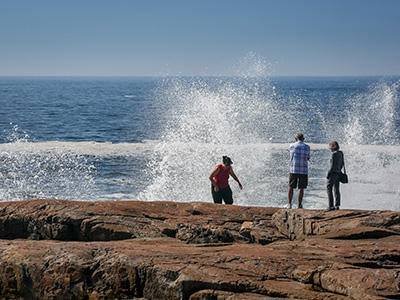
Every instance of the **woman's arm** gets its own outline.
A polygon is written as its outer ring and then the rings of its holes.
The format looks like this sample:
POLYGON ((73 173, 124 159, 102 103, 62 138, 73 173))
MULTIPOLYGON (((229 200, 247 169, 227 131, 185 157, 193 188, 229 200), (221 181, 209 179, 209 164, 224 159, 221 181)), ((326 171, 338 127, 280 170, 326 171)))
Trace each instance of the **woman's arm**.
POLYGON ((344 156, 343 152, 341 152, 342 154, 342 160, 340 168, 341 170, 344 166, 344 156))
POLYGON ((212 172, 209 177, 209 178, 211 182, 214 187, 214 189, 217 193, 219 189, 216 182, 214 181, 214 177, 218 174, 220 170, 220 166, 217 166, 212 172))
POLYGON ((232 166, 230 169, 230 174, 234 180, 238 183, 240 189, 244 189, 243 188, 239 180, 234 172, 232 166))

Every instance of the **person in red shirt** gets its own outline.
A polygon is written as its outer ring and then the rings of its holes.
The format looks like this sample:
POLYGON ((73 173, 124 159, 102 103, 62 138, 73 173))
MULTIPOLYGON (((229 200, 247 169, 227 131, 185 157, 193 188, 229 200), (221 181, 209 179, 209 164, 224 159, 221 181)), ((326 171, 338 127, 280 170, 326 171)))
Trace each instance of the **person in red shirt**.
POLYGON ((223 163, 216 166, 210 175, 209 178, 212 184, 211 189, 214 202, 215 203, 223 204, 222 203, 223 200, 227 204, 233 204, 232 191, 229 185, 228 179, 230 175, 239 185, 240 190, 243 188, 239 180, 233 171, 231 164, 233 163, 229 157, 223 155, 223 163))

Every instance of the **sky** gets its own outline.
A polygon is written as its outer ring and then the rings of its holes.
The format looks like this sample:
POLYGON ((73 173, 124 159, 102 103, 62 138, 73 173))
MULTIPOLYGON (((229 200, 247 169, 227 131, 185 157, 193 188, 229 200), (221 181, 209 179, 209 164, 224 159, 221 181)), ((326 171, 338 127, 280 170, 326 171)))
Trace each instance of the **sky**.
POLYGON ((400 0, 167 0, 0 0, 0 76, 158 76, 162 75, 205 76, 232 75, 247 68, 249 75, 259 72, 277 76, 383 76, 400 75, 400 0))

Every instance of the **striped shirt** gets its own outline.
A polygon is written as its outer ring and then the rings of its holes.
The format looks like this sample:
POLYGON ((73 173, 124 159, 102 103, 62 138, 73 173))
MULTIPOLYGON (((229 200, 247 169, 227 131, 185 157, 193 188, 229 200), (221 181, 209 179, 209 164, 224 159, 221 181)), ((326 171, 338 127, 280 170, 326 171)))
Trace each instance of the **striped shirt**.
POLYGON ((310 157, 310 147, 302 141, 299 141, 295 143, 290 145, 290 173, 297 174, 308 174, 308 160, 310 157))

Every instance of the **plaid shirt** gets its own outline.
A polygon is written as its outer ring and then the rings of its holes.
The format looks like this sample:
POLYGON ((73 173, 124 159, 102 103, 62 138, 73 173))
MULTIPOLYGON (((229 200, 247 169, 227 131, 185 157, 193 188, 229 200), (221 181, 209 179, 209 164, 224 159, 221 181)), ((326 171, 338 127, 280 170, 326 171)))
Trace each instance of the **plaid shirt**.
POLYGON ((290 145, 290 173, 297 174, 308 174, 308 160, 310 157, 310 147, 302 141, 299 141, 295 143, 290 145))

